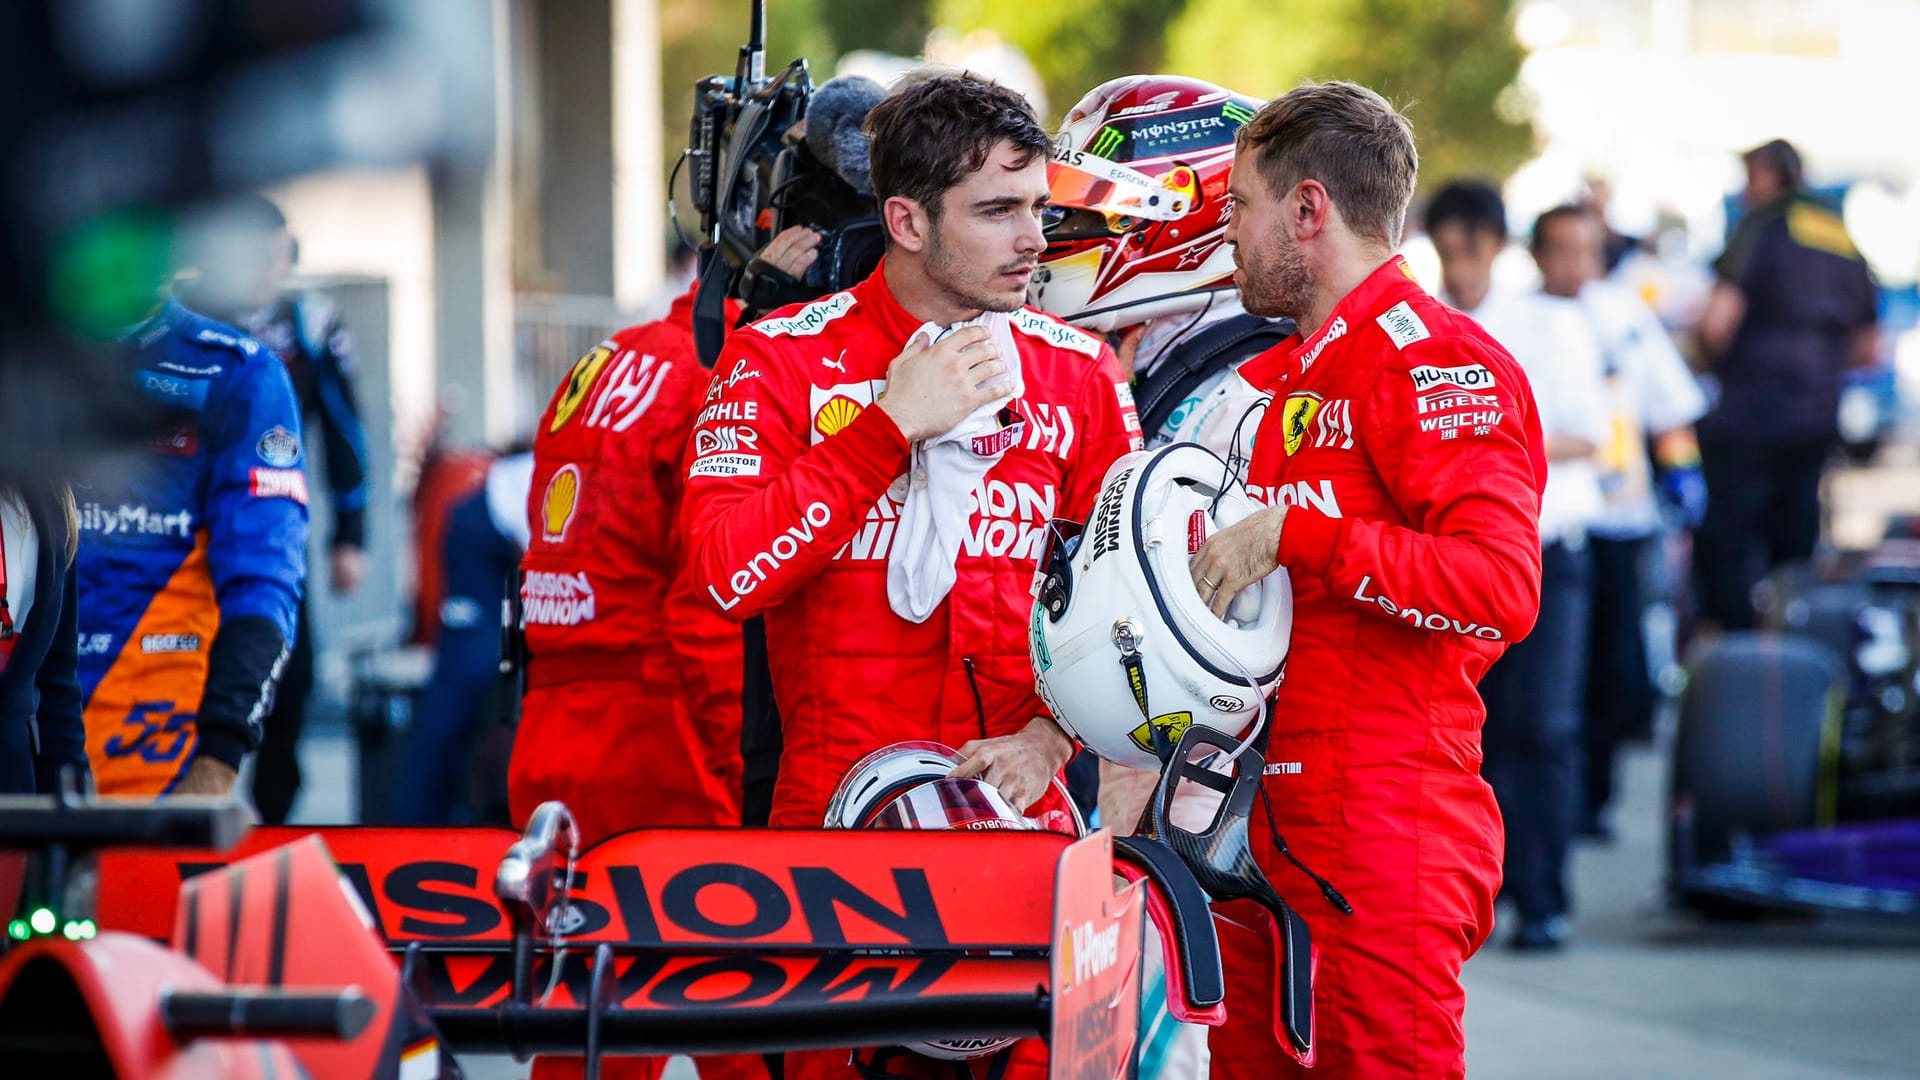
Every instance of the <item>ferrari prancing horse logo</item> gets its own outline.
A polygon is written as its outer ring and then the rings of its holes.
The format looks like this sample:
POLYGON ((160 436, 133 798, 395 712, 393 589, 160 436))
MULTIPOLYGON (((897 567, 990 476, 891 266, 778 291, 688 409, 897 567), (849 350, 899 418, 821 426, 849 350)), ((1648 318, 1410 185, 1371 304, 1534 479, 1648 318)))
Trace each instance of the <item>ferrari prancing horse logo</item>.
POLYGON ((1283 419, 1284 449, 1289 456, 1295 454, 1301 445, 1308 428, 1323 404, 1319 395, 1309 392, 1300 392, 1289 395, 1284 404, 1283 419))
POLYGON ((598 346, 581 357, 573 366, 554 407, 554 415, 549 427, 549 434, 556 434, 572 417, 583 402, 608 361, 613 356, 612 350, 604 346, 598 346))

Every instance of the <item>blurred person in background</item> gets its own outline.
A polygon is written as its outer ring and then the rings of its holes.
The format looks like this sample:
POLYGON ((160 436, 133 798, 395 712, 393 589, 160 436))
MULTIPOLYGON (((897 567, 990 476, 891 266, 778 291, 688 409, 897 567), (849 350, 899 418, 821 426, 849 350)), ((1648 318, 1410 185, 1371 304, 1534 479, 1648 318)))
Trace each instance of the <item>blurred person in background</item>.
MULTIPOLYGON (((686 574, 684 538, 672 527, 685 494, 685 461, 695 421, 716 416, 713 374, 696 356, 692 324, 696 280, 660 320, 619 330, 578 360, 550 401, 535 430, 530 481, 522 484, 525 549, 520 582, 521 616, 527 648, 526 689, 508 771, 511 819, 520 826, 542 802, 557 798, 572 810, 586 845, 632 828, 662 826, 735 826, 742 823, 742 628, 710 611, 686 574)), ((759 255, 767 265, 798 278, 816 258, 818 234, 798 225, 782 232, 759 255)), ((759 1057, 707 1057, 695 1063, 706 1078, 765 1075, 759 1057)), ((655 1077, 665 1065, 657 1058, 614 1058, 602 1065, 608 1077, 655 1077)), ((533 1075, 544 1079, 580 1074, 580 1059, 539 1058, 533 1075)), ((752 455, 753 439, 721 446, 711 434, 699 447, 720 455, 752 455)), ((729 302, 729 325, 739 310, 729 302)))
POLYGON ((1595 456, 1608 437, 1608 420, 1599 346, 1577 301, 1534 291, 1502 290, 1493 283, 1494 262, 1508 244, 1506 209, 1498 190, 1483 181, 1454 181, 1436 191, 1426 211, 1425 224, 1441 261, 1445 297, 1479 323, 1517 359, 1532 387, 1545 440, 1548 469, 1539 515, 1542 567, 1540 613, 1531 633, 1508 649, 1479 682, 1486 710, 1483 774, 1494 787, 1506 826, 1505 896, 1517 906, 1520 926, 1509 942, 1518 949, 1557 949, 1567 936, 1566 860, 1581 804, 1584 692, 1592 587, 1587 531, 1601 514, 1602 500, 1595 456))
MULTIPOLYGON (((69 770, 83 791, 90 779, 78 671, 76 546, 78 542, 78 516, 72 493, 63 483, 0 488, 0 794, 54 793, 62 770, 69 770)), ((13 910, 1 894, 0 910, 13 910)))
POLYGON ((1267 507, 1207 538, 1188 568, 1202 599, 1223 619, 1241 589, 1285 567, 1295 599, 1287 674, 1275 697, 1265 780, 1270 828, 1251 831, 1253 853, 1279 893, 1308 920, 1317 951, 1315 1063, 1310 1073, 1277 1051, 1272 946, 1249 932, 1251 904, 1222 905, 1218 922, 1230 1002, 1228 1024, 1210 1033, 1214 1076, 1461 1077, 1466 1070, 1462 968, 1491 933, 1502 827, 1494 795, 1479 773, 1482 710, 1474 682, 1533 621, 1539 594, 1538 496, 1545 471, 1539 420, 1520 368, 1487 333, 1422 290, 1398 248, 1419 165, 1411 125, 1377 93, 1348 82, 1307 84, 1266 104, 1239 133, 1229 230, 1243 304, 1250 313, 1296 318, 1301 337, 1264 376, 1277 401, 1262 415, 1247 486, 1267 507))
POLYGON ((403 783, 393 795, 396 825, 505 824, 504 759, 496 763, 486 751, 497 721, 512 717, 500 709, 502 604, 518 580, 518 566, 530 540, 526 510, 533 466, 532 453, 523 449, 500 456, 489 465, 481 487, 455 504, 449 512, 442 541, 443 592, 432 672, 408 731, 403 783))
MULTIPOLYGON (((354 386, 356 367, 352 337, 329 297, 317 291, 286 292, 284 285, 297 260, 298 246, 279 207, 266 197, 249 194, 225 204, 190 237, 198 273, 182 282, 178 296, 187 307, 242 328, 280 357, 291 377, 304 423, 320 437, 332 513, 328 545, 328 584, 336 595, 349 595, 357 589, 366 575, 365 522, 370 467, 354 386)), ((252 781, 252 797, 265 824, 285 823, 301 786, 298 745, 314 680, 314 653, 309 606, 303 596, 292 652, 264 730, 252 781)))
POLYGON ((1870 273, 1836 212, 1805 189, 1800 156, 1791 144, 1776 139, 1744 154, 1746 209, 1714 267, 1717 279, 1696 332, 1718 382, 1719 396, 1699 426, 1702 463, 1711 500, 1696 540, 1694 573, 1702 618, 1728 630, 1754 626, 1753 587, 1777 565, 1811 559, 1821 530, 1820 482, 1836 440, 1839 396, 1846 370, 1874 362, 1878 302, 1870 273))
MULTIPOLYGON (((1224 125, 1196 127, 1199 136, 1169 147, 1127 137, 1103 156, 1193 199, 1192 208, 1174 221, 1149 221, 1109 210, 1083 174, 1058 160, 1050 166, 1051 203, 1048 242, 1030 294, 1033 305, 1080 328, 1108 335, 1123 371, 1132 376, 1134 398, 1149 449, 1181 441, 1198 442, 1225 459, 1246 460, 1259 417, 1255 407, 1270 397, 1237 373, 1245 363, 1294 336, 1293 322, 1246 314, 1233 281, 1232 249, 1225 242, 1229 183, 1238 131, 1260 106, 1258 100, 1199 80, 1163 75, 1134 75, 1106 82, 1084 95, 1063 120, 1062 144, 1087 152, 1113 118, 1129 133, 1128 110, 1156 104, 1155 121, 1225 117, 1224 125)), ((1140 1078, 1205 1076, 1208 1062, 1206 1028, 1174 1022, 1166 1009, 1164 969, 1156 945, 1149 945, 1143 987, 1138 1069, 1140 1078)), ((1099 822, 1120 835, 1132 835, 1161 773, 1099 761, 1096 786, 1099 822)), ((1073 765, 1093 758, 1083 750, 1073 765)))
POLYGON ((308 499, 299 407, 285 364, 257 341, 167 299, 145 321, 125 332, 127 377, 168 414, 168 426, 141 449, 101 463, 77 490, 81 542, 78 563, 78 641, 89 754, 97 787, 102 795, 230 794, 242 762, 260 743, 262 722, 293 641, 306 567, 308 499))
POLYGON ((1585 753, 1581 834, 1602 840, 1612 835, 1603 818, 1612 796, 1615 758, 1621 741, 1650 735, 1655 701, 1643 621, 1648 600, 1641 573, 1654 537, 1663 527, 1661 501, 1672 506, 1684 527, 1697 527, 1707 501, 1693 425, 1705 411, 1706 401, 1694 377, 1658 319, 1636 293, 1603 275, 1603 227, 1594 212, 1571 204, 1546 211, 1535 222, 1530 247, 1547 295, 1576 300, 1599 344, 1610 424, 1597 460, 1604 506, 1588 529, 1594 581, 1586 680, 1585 753))

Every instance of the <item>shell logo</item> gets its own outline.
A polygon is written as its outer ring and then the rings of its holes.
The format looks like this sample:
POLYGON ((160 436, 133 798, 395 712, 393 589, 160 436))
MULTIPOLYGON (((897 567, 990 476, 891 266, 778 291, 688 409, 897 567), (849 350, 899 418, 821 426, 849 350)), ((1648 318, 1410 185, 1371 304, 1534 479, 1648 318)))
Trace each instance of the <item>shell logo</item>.
POLYGON ((862 413, 863 407, 860 403, 845 395, 836 395, 826 401, 816 413, 814 419, 814 427, 822 436, 830 437, 844 429, 862 413))
POLYGON ((562 542, 577 511, 581 481, 577 466, 569 464, 557 471, 546 487, 543 500, 543 539, 551 543, 562 542))
POLYGON ((1074 971, 1073 944, 1071 927, 1061 927, 1060 944, 1057 950, 1059 971, 1054 991, 1056 996, 1071 985, 1074 971))

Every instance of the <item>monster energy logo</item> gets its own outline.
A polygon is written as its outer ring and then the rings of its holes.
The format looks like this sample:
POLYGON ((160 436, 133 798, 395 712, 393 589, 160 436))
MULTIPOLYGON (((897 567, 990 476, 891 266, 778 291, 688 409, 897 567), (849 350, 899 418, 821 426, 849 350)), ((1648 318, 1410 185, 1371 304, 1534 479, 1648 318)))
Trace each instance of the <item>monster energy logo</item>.
POLYGON ((1240 103, 1231 101, 1222 105, 1221 111, 1223 116, 1232 123, 1243 125, 1252 121, 1254 114, 1252 109, 1240 103))
POLYGON ((1124 138, 1119 131, 1109 125, 1103 128, 1097 135, 1094 141, 1089 148, 1089 152, 1099 157, 1108 158, 1118 149, 1124 138))

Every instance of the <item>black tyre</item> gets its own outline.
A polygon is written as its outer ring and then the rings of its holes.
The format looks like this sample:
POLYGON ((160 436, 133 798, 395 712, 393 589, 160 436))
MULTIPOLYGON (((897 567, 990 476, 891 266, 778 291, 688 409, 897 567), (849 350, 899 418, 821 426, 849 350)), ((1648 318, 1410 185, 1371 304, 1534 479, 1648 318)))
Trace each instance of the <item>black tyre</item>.
POLYGON ((1704 651, 1692 665, 1677 725, 1668 824, 1669 890, 1681 903, 1709 914, 1733 914, 1725 897, 1700 892, 1693 870, 1729 860, 1738 839, 1808 828, 1831 818, 1833 791, 1823 784, 1822 737, 1828 723, 1837 723, 1843 688, 1840 663, 1827 648, 1809 638, 1765 633, 1731 633, 1704 651))
POLYGON ((1858 619, 1860 611, 1872 601, 1871 589, 1862 582, 1810 583, 1784 598, 1775 628, 1787 634, 1809 638, 1824 646, 1842 661, 1851 656, 1859 643, 1858 619))

